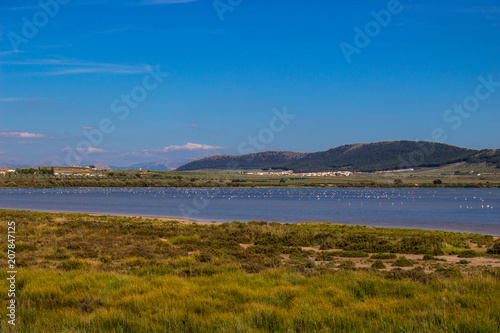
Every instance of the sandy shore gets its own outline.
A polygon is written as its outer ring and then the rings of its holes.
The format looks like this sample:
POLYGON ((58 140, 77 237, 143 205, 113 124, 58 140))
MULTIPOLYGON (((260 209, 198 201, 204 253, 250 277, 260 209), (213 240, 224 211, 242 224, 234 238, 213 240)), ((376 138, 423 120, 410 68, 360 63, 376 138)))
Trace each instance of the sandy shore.
POLYGON ((19 209, 14 210, 37 212, 41 212, 61 214, 83 214, 91 216, 119 217, 147 220, 170 221, 176 221, 182 224, 190 224, 194 223, 204 225, 218 224, 227 223, 220 221, 208 221, 177 217, 156 216, 138 215, 117 214, 101 213, 78 212, 60 211, 43 211, 39 210, 19 209))
POLYGON ((132 218, 137 219, 147 220, 170 221, 176 221, 182 224, 191 224, 193 223, 205 225, 226 223, 227 222, 215 221, 205 221, 186 218, 173 217, 157 216, 144 216, 136 215, 114 214, 90 213, 83 213, 79 212, 77 213, 86 214, 92 216, 120 217, 132 218))
MULTIPOLYGON (((117 214, 103 213, 75 212, 63 211, 44 211, 40 210, 20 209, 13 209, 16 210, 38 212, 56 213, 79 214, 83 214, 91 216, 121 217, 146 220, 171 221, 176 221, 182 224, 192 224, 194 223, 202 225, 214 225, 226 223, 230 223, 232 221, 221 221, 211 220, 213 221, 191 219, 187 218, 177 217, 155 216, 141 215, 117 214)), ((396 227, 384 227, 370 226, 367 228, 398 228, 396 227)), ((427 229, 410 228, 398 227, 404 229, 427 230, 427 229)), ((494 241, 500 238, 498 235, 493 235, 494 241)), ((448 232, 469 233, 464 231, 450 231, 448 232)), ((356 224, 344 224, 353 226, 356 224)), ((332 224, 343 224, 336 222, 332 224)), ((310 222, 300 222, 301 223, 309 223, 310 222)), ((312 223, 316 223, 313 221, 309 221, 312 223)), ((323 223, 329 223, 327 222, 320 222, 323 223)))

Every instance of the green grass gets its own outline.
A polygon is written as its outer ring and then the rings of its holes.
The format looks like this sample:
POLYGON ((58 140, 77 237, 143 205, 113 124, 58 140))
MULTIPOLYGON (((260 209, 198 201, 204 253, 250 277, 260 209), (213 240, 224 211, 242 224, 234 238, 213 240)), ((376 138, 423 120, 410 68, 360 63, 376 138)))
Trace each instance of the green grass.
MULTIPOLYGON (((417 254, 435 252, 451 244, 458 249, 467 250, 471 242, 484 245, 479 255, 497 259, 498 255, 485 253, 496 244, 492 236, 436 231, 372 228, 315 223, 301 224, 283 224, 259 222, 198 225, 129 218, 5 210, 0 210, 0 234, 7 235, 7 221, 17 221, 16 241, 21 250, 17 255, 18 319, 17 332, 374 332, 498 332, 500 319, 500 269, 491 267, 417 260, 414 268, 384 269, 382 260, 374 261, 364 254, 394 251, 399 254, 417 254), (326 248, 321 252, 301 249, 303 247, 326 248), (317 261, 321 256, 330 254, 330 261, 317 261), (367 268, 358 268, 359 261, 366 262, 367 268), (252 244, 245 250, 240 244, 252 244)), ((0 290, 7 290, 6 261, 0 263, 0 290)), ((0 324, 0 332, 13 332, 4 319, 0 324)), ((5 309, 7 298, 1 297, 0 306, 5 309)), ((7 237, 3 237, 1 245, 5 252, 7 237)))
MULTIPOLYGON (((145 277, 108 272, 77 271, 63 274, 57 271, 26 269, 17 275, 23 286, 20 295, 18 332, 249 332, 369 332, 381 330, 387 332, 498 332, 500 310, 500 283, 492 277, 477 276, 466 278, 444 278, 426 284, 403 280, 388 280, 375 273, 343 271, 335 274, 327 274, 305 277, 284 269, 274 269, 251 276, 238 269, 208 276, 193 277, 188 279, 169 275, 152 275, 145 277)), ((0 287, 5 289, 5 276, 2 272, 0 287)), ((7 332, 6 325, 2 322, 2 331, 7 332)))

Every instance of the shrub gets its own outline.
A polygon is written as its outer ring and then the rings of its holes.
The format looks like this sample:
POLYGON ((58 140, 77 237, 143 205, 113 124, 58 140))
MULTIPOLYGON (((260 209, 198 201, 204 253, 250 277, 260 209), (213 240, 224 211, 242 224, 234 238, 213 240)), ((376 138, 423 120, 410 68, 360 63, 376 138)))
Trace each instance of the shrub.
POLYGON ((494 244, 491 249, 488 249, 487 252, 489 254, 500 254, 500 239, 498 239, 494 244))
POLYGON ((410 270, 403 270, 400 268, 396 268, 389 271, 385 273, 384 277, 387 279, 395 280, 410 279, 416 282, 427 283, 434 277, 432 275, 426 274, 422 267, 418 267, 410 270))
POLYGON ((69 256, 65 248, 57 248, 56 250, 51 253, 46 255, 45 257, 46 259, 61 260, 68 259, 69 257, 69 256))
POLYGON ((98 258, 100 262, 101 261, 104 264, 108 264, 112 262, 112 260, 110 256, 103 256, 98 258))
POLYGON ((356 264, 351 260, 345 260, 347 261, 343 261, 339 266, 339 268, 347 270, 354 270, 356 268, 356 264))
POLYGON ((441 268, 443 267, 439 268, 432 274, 438 275, 443 277, 452 278, 458 278, 462 277, 462 274, 460 270, 455 268, 441 268))
POLYGON ((421 259, 426 261, 431 260, 437 260, 439 259, 430 254, 425 254, 423 258, 421 259))
POLYGON ((64 261, 56 267, 67 271, 74 270, 84 269, 89 268, 90 264, 82 260, 76 259, 69 259, 71 260, 64 261))
POLYGON ((32 251, 36 250, 36 246, 33 244, 22 242, 17 242, 16 245, 15 249, 17 253, 25 251, 32 251))
POLYGON ((201 239, 199 235, 194 235, 190 236, 186 235, 187 236, 179 236, 169 239, 170 242, 175 245, 186 244, 198 243, 201 239))
POLYGON ((469 261, 465 260, 461 260, 457 263, 460 264, 466 265, 470 263, 469 261))
POLYGON ((251 226, 263 226, 269 224, 265 221, 249 221, 247 224, 251 226))
POLYGON ((432 250, 431 253, 431 254, 435 256, 438 255, 443 255, 445 254, 443 250, 439 248, 436 248, 432 250))
POLYGON ((384 260, 391 259, 395 259, 397 258, 396 254, 390 253, 391 254, 378 253, 380 254, 375 254, 370 257, 373 259, 379 259, 384 260))
POLYGON ((381 261, 383 260, 376 260, 371 266, 371 268, 378 269, 385 269, 386 267, 386 265, 381 261))
POLYGON ((370 257, 369 256, 369 254, 363 251, 340 251, 342 252, 337 252, 333 254, 341 257, 356 258, 370 257))
POLYGON ((434 185, 441 185, 442 184, 442 180, 440 179, 435 179, 433 182, 434 185))
POLYGON ((410 260, 403 256, 394 261, 392 265, 394 266, 403 267, 410 267, 414 265, 416 263, 412 260, 410 260))
POLYGON ((461 251, 458 255, 459 258, 471 258, 478 257, 480 255, 477 251, 471 250, 463 250, 465 251, 461 251))
POLYGON ((334 260, 333 256, 330 253, 326 252, 322 252, 317 255, 316 256, 315 260, 318 261, 330 261, 334 260))

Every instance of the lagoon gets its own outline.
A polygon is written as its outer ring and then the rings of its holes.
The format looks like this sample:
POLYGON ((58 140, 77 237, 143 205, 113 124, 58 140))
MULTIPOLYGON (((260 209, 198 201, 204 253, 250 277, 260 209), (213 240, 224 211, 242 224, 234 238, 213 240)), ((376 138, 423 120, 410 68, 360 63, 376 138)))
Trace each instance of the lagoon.
POLYGON ((382 227, 430 229, 480 233, 496 235, 500 235, 500 189, 417 189, 413 188, 395 189, 349 188, 345 189, 293 188, 71 188, 37 189, 1 188, 0 193, 0 208, 51 211, 181 217, 199 220, 233 221, 263 220, 270 222, 325 222, 382 227))

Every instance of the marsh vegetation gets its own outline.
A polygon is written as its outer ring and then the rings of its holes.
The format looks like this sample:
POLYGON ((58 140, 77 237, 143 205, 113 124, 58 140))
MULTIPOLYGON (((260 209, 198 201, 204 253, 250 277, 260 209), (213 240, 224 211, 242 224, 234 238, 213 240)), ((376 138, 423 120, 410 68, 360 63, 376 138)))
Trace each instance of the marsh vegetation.
MULTIPOLYGON (((500 241, 487 235, 433 231, 372 228, 321 223, 285 224, 260 222, 238 223, 189 223, 156 219, 0 210, 2 235, 6 233, 6 221, 17 221, 17 239, 19 319, 18 332, 258 332, 368 331, 381 330, 388 332, 497 332, 500 320, 500 256, 495 252, 500 241)), ((0 289, 7 286, 4 266, 0 278, 0 289)), ((2 331, 9 330, 2 322, 2 331)))

